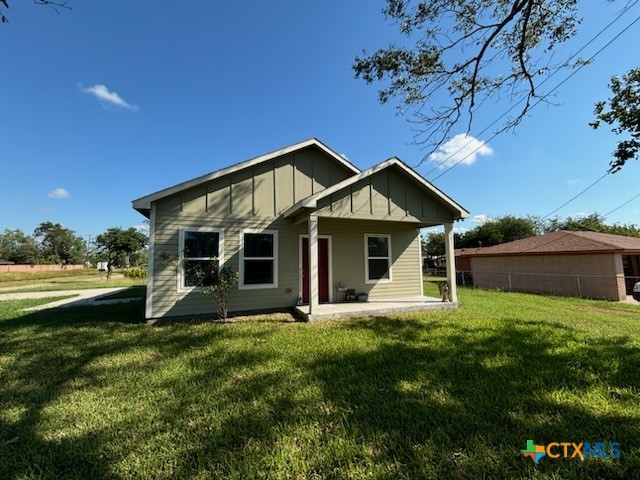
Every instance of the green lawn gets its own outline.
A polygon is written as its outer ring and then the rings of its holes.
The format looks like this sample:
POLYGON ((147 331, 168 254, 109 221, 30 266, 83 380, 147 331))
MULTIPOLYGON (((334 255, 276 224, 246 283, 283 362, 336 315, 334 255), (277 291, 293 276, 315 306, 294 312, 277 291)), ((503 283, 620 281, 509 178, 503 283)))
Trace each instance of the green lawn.
POLYGON ((166 478, 454 478, 640 478, 640 308, 603 302, 460 289, 461 310, 367 319, 297 323, 282 320, 240 321, 224 324, 203 322, 152 327, 140 323, 141 302, 97 307, 80 307, 26 314, 18 310, 43 301, 0 302, 0 479, 63 478, 93 479, 166 478), (622 459, 588 460, 542 458, 537 467, 520 453, 529 438, 537 443, 619 441, 622 459))
POLYGON ((101 274, 95 269, 86 269, 82 270, 71 270, 32 272, 0 272, 0 293, 5 293, 39 291, 54 291, 78 289, 101 288, 139 286, 146 284, 146 280, 123 278, 114 278, 109 281, 106 280, 106 273, 101 274))
POLYGON ((119 299, 131 299, 135 298, 142 299, 145 293, 145 286, 133 286, 109 295, 102 296, 96 300, 101 301, 119 299))

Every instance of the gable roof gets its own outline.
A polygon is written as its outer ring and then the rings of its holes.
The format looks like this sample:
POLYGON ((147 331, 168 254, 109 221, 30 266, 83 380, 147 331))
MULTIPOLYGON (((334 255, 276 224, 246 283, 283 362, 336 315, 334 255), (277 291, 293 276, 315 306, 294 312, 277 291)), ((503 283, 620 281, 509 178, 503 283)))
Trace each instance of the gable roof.
POLYGON ((586 231, 566 231, 562 230, 538 236, 526 238, 489 247, 456 249, 456 256, 462 257, 485 256, 524 255, 547 254, 580 253, 611 253, 625 251, 635 251, 640 252, 640 238, 620 235, 586 231))
POLYGON ((361 173, 356 166, 314 137, 305 141, 297 143, 292 145, 233 165, 204 175, 178 184, 142 197, 132 201, 133 208, 146 215, 151 207, 151 203, 155 201, 179 192, 202 184, 210 181, 262 163, 273 159, 311 146, 315 146, 326 153, 355 174, 361 173))
POLYGON ((284 218, 292 216, 304 209, 317 209, 319 201, 339 191, 388 168, 399 168, 411 177, 425 190, 433 194, 458 213, 459 218, 467 218, 470 213, 449 197, 396 157, 393 157, 385 161, 366 170, 361 172, 319 192, 304 198, 284 212, 284 218))

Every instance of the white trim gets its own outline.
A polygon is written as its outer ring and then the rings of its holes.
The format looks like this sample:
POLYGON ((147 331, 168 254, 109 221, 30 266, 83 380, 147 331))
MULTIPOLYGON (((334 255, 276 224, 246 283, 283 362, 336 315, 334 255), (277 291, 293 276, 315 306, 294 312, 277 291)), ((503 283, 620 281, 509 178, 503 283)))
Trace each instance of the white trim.
POLYGON ((266 289, 278 287, 278 272, 279 268, 278 243, 278 230, 252 229, 241 229, 239 243, 239 277, 238 288, 241 290, 266 289), (269 234, 273 235, 273 257, 248 257, 247 260, 273 260, 273 283, 269 284, 244 284, 244 262, 245 258, 244 253, 244 233, 269 234))
POLYGON ((331 149, 315 138, 311 139, 265 154, 220 170, 215 171, 156 192, 132 201, 132 205, 134 209, 141 210, 149 209, 152 202, 187 189, 197 186, 223 176, 235 173, 239 171, 310 146, 315 146, 326 153, 355 174, 360 173, 360 170, 336 152, 331 149))
MULTIPOLYGON (((186 231, 205 232, 218 233, 219 237, 218 252, 218 268, 222 268, 224 261, 224 228, 208 227, 192 227, 188 226, 186 227, 179 227, 178 252, 177 281, 177 292, 182 293, 195 291, 199 291, 201 288, 194 286, 188 287, 184 285, 184 262, 185 258, 184 253, 184 235, 186 231)), ((210 260, 216 257, 185 257, 191 260, 210 260)))
POLYGON ((465 218, 469 216, 469 212, 462 207, 400 160, 396 156, 371 168, 320 191, 303 199, 285 211, 283 215, 286 218, 295 215, 303 208, 316 209, 318 205, 318 201, 375 174, 392 166, 396 166, 411 176, 427 190, 439 197, 443 202, 458 212, 460 219, 465 218))
POLYGON ((423 267, 422 244, 421 229, 417 229, 418 250, 419 264, 419 281, 420 279, 419 294, 424 296, 424 290, 423 267))
MULTIPOLYGON (((333 279, 332 246, 332 235, 318 235, 318 239, 323 238, 328 239, 328 257, 329 271, 328 275, 329 291, 329 303, 333 303, 333 279)), ((302 299, 303 295, 303 288, 302 281, 303 275, 302 246, 302 242, 303 238, 309 238, 309 234, 300 234, 299 237, 299 293, 298 297, 302 299)))
POLYGON ((456 275, 454 239, 453 227, 452 223, 444 223, 445 233, 445 254, 446 260, 447 280, 449 288, 449 300, 452 302, 457 302, 457 292, 456 275))
POLYGON ((145 303, 145 319, 149 319, 153 318, 153 289, 155 254, 155 235, 156 213, 156 205, 152 203, 150 211, 149 236, 149 244, 147 268, 147 283, 145 303))
POLYGON ((393 258, 391 238, 391 234, 375 233, 364 233, 364 250, 365 272, 365 284, 392 283, 392 268, 393 258), (368 257, 368 237, 386 237, 388 242, 388 257, 368 257), (377 279, 369 279, 369 269, 368 260, 370 259, 387 259, 389 263, 389 278, 377 279))

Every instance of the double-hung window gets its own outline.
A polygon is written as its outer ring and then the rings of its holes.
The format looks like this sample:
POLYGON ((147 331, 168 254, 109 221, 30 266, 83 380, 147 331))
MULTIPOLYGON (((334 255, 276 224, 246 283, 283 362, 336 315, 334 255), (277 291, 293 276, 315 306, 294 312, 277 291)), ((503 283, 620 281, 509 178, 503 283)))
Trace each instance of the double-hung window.
POLYGON ((240 240, 240 272, 239 289, 247 289, 273 288, 278 286, 278 232, 274 230, 242 230, 240 240))
POLYGON ((179 235, 179 256, 180 264, 178 270, 178 290, 190 290, 198 287, 211 285, 214 274, 222 263, 224 230, 216 228, 192 227, 180 228, 179 235))
POLYGON ((376 283, 391 282, 391 239, 390 235, 384 234, 365 234, 365 277, 366 283, 376 283))

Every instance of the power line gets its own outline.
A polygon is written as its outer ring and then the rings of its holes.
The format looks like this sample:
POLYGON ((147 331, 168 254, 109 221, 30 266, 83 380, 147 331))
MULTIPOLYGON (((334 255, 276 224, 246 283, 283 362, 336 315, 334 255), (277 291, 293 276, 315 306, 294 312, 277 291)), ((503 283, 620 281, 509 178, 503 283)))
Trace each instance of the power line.
MULTIPOLYGON (((575 75, 615 41, 636 23, 640 20, 640 16, 638 16, 629 24, 595 53, 584 63, 580 65, 572 72, 548 92, 549 95, 560 87, 575 75)), ((437 176, 431 179, 432 182, 436 180, 454 168, 480 149, 486 143, 496 138, 501 132, 496 132, 495 134, 452 165, 437 176)), ((540 99, 531 106, 529 110, 531 110, 544 100, 540 99)))
POLYGON ((603 216, 605 218, 614 212, 630 203, 637 198, 640 197, 640 193, 630 199, 608 212, 603 216))
POLYGON ((543 217, 544 220, 561 209, 583 194, 609 175, 608 171, 605 174, 600 177, 595 181, 587 187, 570 199, 549 213, 543 217))
MULTIPOLYGON (((633 7, 637 4, 639 0, 635 0, 634 2, 628 5, 608 24, 604 27, 594 36, 578 50, 565 61, 566 64, 571 61, 612 26, 633 7)), ((525 100, 526 96, 524 96, 516 102, 506 111, 475 136, 477 137, 481 136, 508 114, 517 106, 525 100)), ((426 177, 434 171, 438 169, 450 159, 459 153, 472 143, 472 139, 439 163, 424 175, 426 177)), ((539 88, 560 71, 558 68, 542 81, 536 88, 539 88)))

